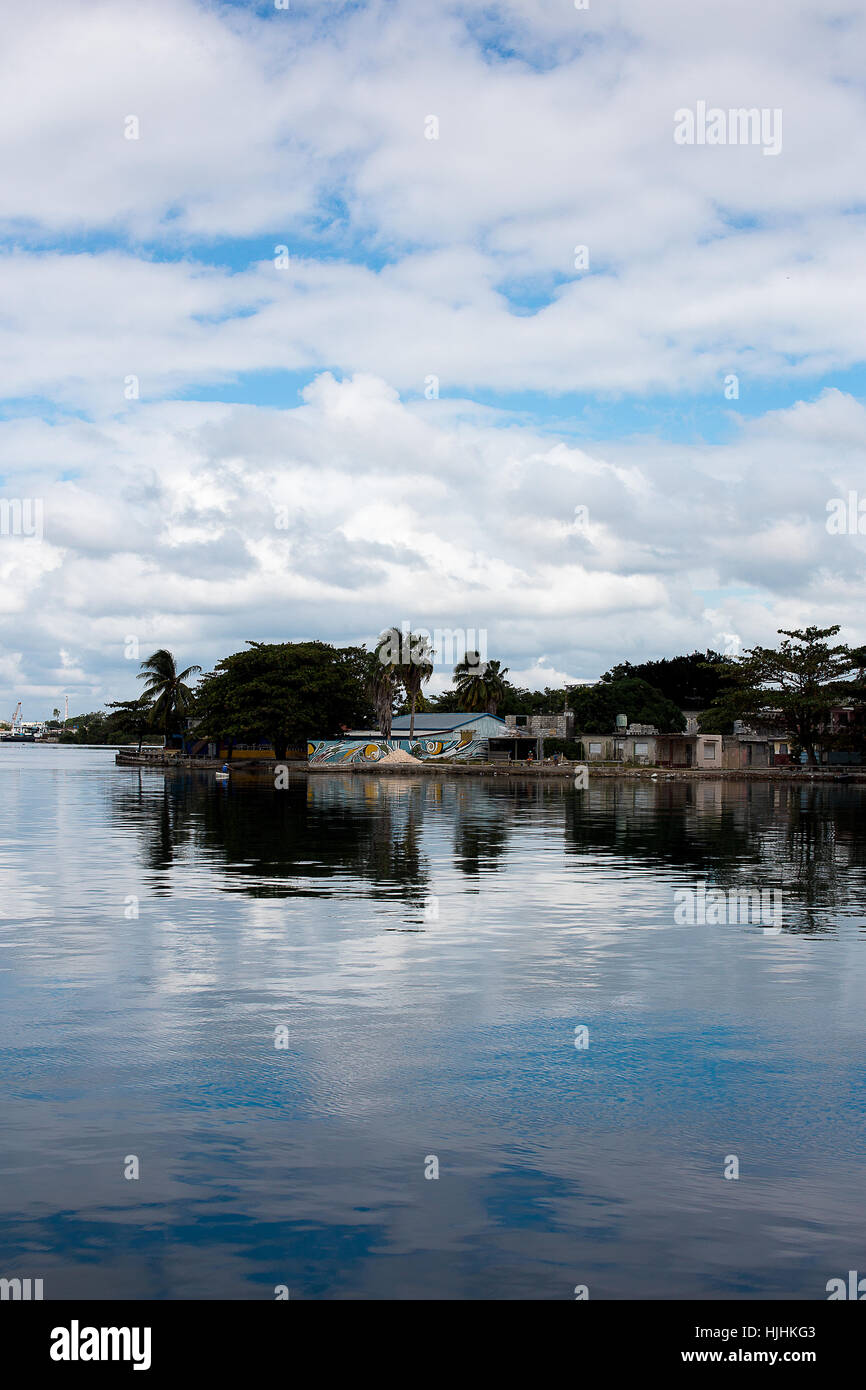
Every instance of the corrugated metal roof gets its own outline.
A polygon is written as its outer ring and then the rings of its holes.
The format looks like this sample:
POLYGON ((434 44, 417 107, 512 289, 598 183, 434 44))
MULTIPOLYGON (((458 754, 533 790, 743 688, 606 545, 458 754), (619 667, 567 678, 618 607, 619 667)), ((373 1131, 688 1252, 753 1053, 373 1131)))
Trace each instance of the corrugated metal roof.
MULTIPOLYGON (((462 725, 470 725, 484 719, 495 719, 504 726, 504 721, 498 716, 493 716, 483 712, 472 714, 464 712, 454 713, 437 712, 431 713, 416 714, 414 724, 415 732, 440 732, 449 730, 462 725)), ((392 731, 403 730, 408 731, 410 726, 410 715, 403 715, 392 718, 392 731)))

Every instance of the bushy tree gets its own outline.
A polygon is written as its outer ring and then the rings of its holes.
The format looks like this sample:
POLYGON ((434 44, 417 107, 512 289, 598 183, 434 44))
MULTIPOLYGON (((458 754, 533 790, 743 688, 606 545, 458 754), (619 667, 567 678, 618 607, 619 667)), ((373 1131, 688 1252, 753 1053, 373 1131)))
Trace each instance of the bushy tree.
POLYGON ((569 691, 570 702, 575 714, 575 733, 580 734, 611 734, 615 732, 617 714, 626 714, 629 723, 652 725, 661 733, 680 732, 685 730, 686 720, 678 706, 644 681, 630 678, 573 688, 569 691))
POLYGON ((75 716, 73 722, 76 732, 65 730, 60 734, 60 741, 65 743, 86 744, 106 744, 112 741, 114 737, 109 718, 104 711, 94 711, 75 716))
POLYGON ((701 719, 701 725, 732 719, 779 723, 787 730, 793 748, 805 750, 810 764, 817 764, 817 746, 838 742, 832 731, 832 709, 846 702, 863 703, 864 649, 828 641, 840 632, 839 624, 823 629, 813 626, 800 630, 777 630, 784 641, 775 649, 758 646, 747 650, 733 663, 725 691, 701 719))
POLYGON ((107 727, 113 739, 119 742, 125 742, 132 738, 138 738, 138 750, 141 750, 143 735, 154 728, 154 708, 149 696, 145 694, 135 700, 108 703, 107 708, 113 712, 108 718, 107 727))
POLYGON ((370 671, 369 653, 362 647, 337 648, 320 641, 270 644, 249 641, 247 649, 221 660, 212 672, 204 676, 197 690, 192 713, 197 737, 226 738, 239 742, 271 741, 277 758, 283 758, 289 745, 297 745, 309 739, 339 736, 342 726, 368 726, 374 716, 367 691, 370 671))
POLYGON ((735 665, 734 658, 709 649, 703 653, 696 651, 690 654, 633 664, 627 661, 613 667, 600 678, 605 683, 631 678, 644 680, 681 709, 692 707, 703 709, 714 702, 725 688, 725 682, 735 665))

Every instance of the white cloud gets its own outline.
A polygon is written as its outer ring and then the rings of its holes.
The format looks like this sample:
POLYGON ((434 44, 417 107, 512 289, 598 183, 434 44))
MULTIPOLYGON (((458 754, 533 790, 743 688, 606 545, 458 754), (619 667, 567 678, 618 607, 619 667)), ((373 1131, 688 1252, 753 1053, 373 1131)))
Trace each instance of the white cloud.
POLYGON ((864 170, 855 133, 862 129, 866 17, 783 0, 734 0, 716 10, 681 0, 575 8, 531 2, 305 6, 265 15, 240 6, 157 0, 145 7, 73 0, 61 7, 6 7, 0 71, 0 115, 5 131, 0 220, 8 245, 0 260, 0 364, 7 407, 0 429, 2 493, 45 500, 45 543, 0 539, 0 683, 35 694, 69 671, 85 694, 128 694, 127 632, 208 664, 249 636, 361 638, 403 616, 424 627, 488 626, 491 650, 515 670, 587 678, 619 658, 709 645, 723 632, 768 641, 777 625, 840 619, 861 639, 862 539, 827 535, 825 501, 863 483, 864 408, 850 391, 814 389, 814 379, 862 366, 864 170), (581 420, 580 446, 535 427, 522 393, 639 402, 660 393, 687 417, 693 392, 715 393, 724 416, 723 377, 737 372, 743 393, 786 389, 786 406, 745 421, 728 445, 685 445, 654 436, 592 440, 592 414, 581 420), (757 147, 677 147, 673 111, 699 102, 783 110, 783 153, 770 160, 757 147), (282 371, 316 379, 281 409, 165 400, 181 393, 244 394, 246 377, 282 371), (442 398, 408 405, 436 375, 442 398), (575 270, 574 246, 587 245, 590 270, 575 270), (291 248, 288 270, 273 265, 279 244, 291 248), (439 139, 424 139, 427 115, 439 118, 439 139), (128 115, 140 120, 139 139, 123 138, 128 115), (503 401, 500 411, 472 400, 483 391, 503 401), (274 527, 275 507, 288 507, 286 529, 274 527))
POLYGON ((502 34, 481 5, 342 11, 332 24, 310 11, 263 18, 166 0, 143 9, 91 3, 10 13, 0 103, 8 138, 0 212, 13 236, 119 234, 133 238, 133 254, 15 255, 0 263, 5 322, 0 348, 8 394, 38 392, 119 409, 124 376, 140 374, 144 397, 241 372, 281 367, 373 371, 401 389, 419 389, 430 372, 447 388, 668 392, 717 386, 727 370, 765 377, 841 369, 860 359, 864 169, 854 134, 863 124, 864 16, 829 20, 816 5, 765 4, 760 22, 744 2, 695 20, 687 0, 591 11, 544 15, 510 7, 513 46, 534 61, 491 61, 477 37, 502 34), (672 142, 673 111, 698 100, 783 109, 783 155, 770 161, 753 147, 679 147, 672 142), (242 275, 206 264, 214 242, 254 237, 245 254, 260 265, 242 275), (134 245, 143 236, 186 256, 180 264, 142 258, 134 245), (515 313, 501 291, 541 295, 536 313, 515 313), (593 274, 575 273, 572 249, 588 244, 593 274), (289 244, 293 265, 279 273, 270 261, 276 244, 289 244), (123 120, 133 107, 142 122, 139 140, 123 139, 123 120), (391 263, 377 271, 345 260, 382 255, 391 263), (428 113, 440 115, 439 140, 423 138, 428 113))
MULTIPOLYGON (((15 597, 0 620, 0 640, 18 651, 25 614, 28 640, 17 692, 45 688, 70 662, 77 685, 119 697, 132 690, 133 668, 122 653, 126 636, 136 634, 143 649, 164 644, 206 667, 251 636, 273 640, 316 635, 339 642, 369 640, 388 622, 488 631, 488 654, 547 683, 595 676, 618 660, 718 644, 720 631, 738 632, 745 644, 772 639, 776 627, 842 620, 852 640, 866 640, 857 589, 865 541, 827 533, 825 498, 860 481, 866 438, 866 411, 836 391, 747 425, 734 444, 694 448, 644 440, 573 449, 528 430, 451 419, 440 424, 422 407, 403 406, 383 383, 368 376, 340 383, 325 375, 289 411, 176 403, 141 407, 135 417, 94 427, 75 421, 52 428, 55 468, 87 438, 91 459, 85 478, 46 487, 46 543, 13 538, 4 541, 2 593, 15 597), (589 499, 595 530, 577 536, 569 526, 577 499, 589 499), (851 460, 849 472, 839 471, 839 438, 851 460), (384 419, 391 445, 382 449, 384 419)), ((29 434, 44 471, 52 468, 44 427, 34 422, 29 434)), ((28 435, 19 422, 14 434, 19 455, 28 435)))

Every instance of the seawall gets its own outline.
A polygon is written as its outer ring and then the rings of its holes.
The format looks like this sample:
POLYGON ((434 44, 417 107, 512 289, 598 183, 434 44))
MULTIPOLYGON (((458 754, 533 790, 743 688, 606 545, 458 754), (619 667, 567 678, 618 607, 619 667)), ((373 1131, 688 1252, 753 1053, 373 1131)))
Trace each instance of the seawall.
MULTIPOLYGON (((574 779, 576 768, 575 764, 494 764, 475 762, 426 762, 398 764, 358 764, 310 766, 304 761, 230 759, 229 766, 233 773, 273 781, 278 768, 286 767, 290 775, 319 776, 399 777, 484 776, 511 778, 574 779)), ((689 780, 763 780, 804 783, 866 783, 866 768, 835 769, 798 767, 755 769, 697 769, 586 763, 590 779, 623 778, 662 781, 689 780)), ((116 766, 181 771, 215 771, 223 767, 223 760, 149 754, 123 753, 115 757, 116 766)))

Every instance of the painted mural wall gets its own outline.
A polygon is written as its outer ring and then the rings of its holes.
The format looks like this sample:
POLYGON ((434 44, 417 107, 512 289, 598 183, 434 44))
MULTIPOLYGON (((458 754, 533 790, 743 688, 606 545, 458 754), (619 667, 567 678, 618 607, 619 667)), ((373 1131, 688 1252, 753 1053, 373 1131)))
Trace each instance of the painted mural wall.
POLYGON ((413 739, 370 740, 356 739, 324 740, 308 743, 308 764, 313 765, 344 765, 357 764, 372 765, 382 759, 390 748, 402 750, 423 761, 432 761, 452 758, 464 760, 486 756, 487 738, 478 738, 474 729, 456 729, 454 734, 437 737, 417 736, 413 739))

